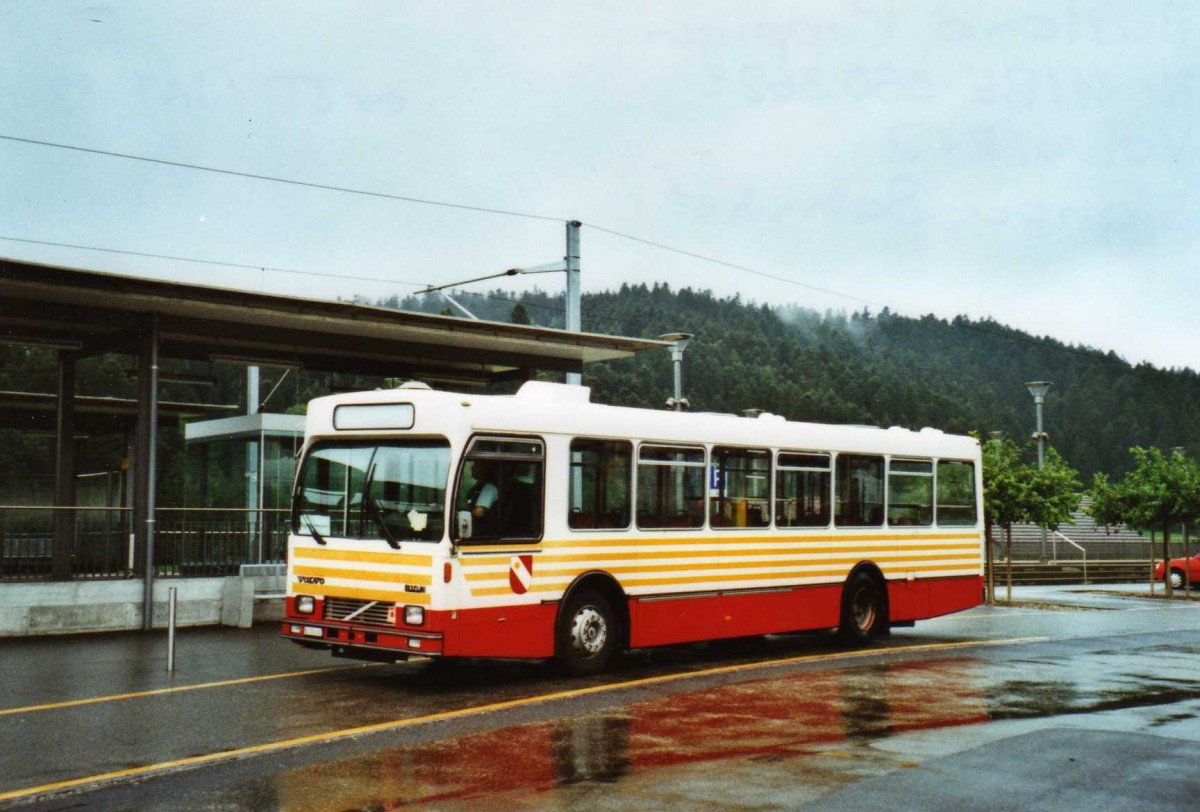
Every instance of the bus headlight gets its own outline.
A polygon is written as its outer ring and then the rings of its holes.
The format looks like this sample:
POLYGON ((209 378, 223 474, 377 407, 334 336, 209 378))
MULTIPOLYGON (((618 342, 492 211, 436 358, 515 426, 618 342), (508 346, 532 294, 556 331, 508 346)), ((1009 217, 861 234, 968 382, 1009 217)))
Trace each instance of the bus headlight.
POLYGON ((404 606, 404 622, 409 625, 419 626, 424 624, 425 620, 425 612, 422 606, 404 606))
POLYGON ((294 604, 296 612, 300 614, 312 614, 315 610, 315 597, 308 595, 297 595, 294 604))

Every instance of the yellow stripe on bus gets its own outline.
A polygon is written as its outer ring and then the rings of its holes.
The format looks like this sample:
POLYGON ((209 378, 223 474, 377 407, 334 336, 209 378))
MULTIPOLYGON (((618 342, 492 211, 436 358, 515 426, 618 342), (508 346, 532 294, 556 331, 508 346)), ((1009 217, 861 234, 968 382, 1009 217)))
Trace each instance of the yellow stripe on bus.
MULTIPOLYGON (((629 574, 646 574, 694 571, 717 571, 739 569, 769 569, 782 567, 823 566, 827 567, 831 564, 840 564, 850 566, 858 562, 861 558, 828 560, 824 555, 811 560, 794 558, 754 561, 739 560, 735 561, 727 560, 672 564, 632 564, 605 566, 604 571, 614 575, 629 574)), ((973 562, 979 560, 978 552, 932 556, 918 556, 872 557, 881 566, 905 563, 938 562, 973 562)), ((552 569, 541 565, 546 562, 538 561, 539 565, 535 571, 535 578, 548 578, 577 575, 586 569, 579 567, 552 569)), ((501 579, 507 574, 489 570, 488 572, 465 572, 466 581, 483 581, 501 579)))
MULTIPOLYGON (((967 541, 983 544, 983 534, 977 530, 966 533, 927 533, 911 530, 852 535, 844 534, 798 535, 794 536, 753 534, 725 536, 696 535, 695 528, 675 535, 648 538, 640 534, 619 536, 592 536, 581 533, 575 536, 532 542, 505 544, 503 555, 518 554, 576 548, 588 549, 596 547, 628 547, 649 548, 688 545, 714 546, 732 548, 750 544, 839 544, 898 541, 967 541)), ((479 560, 490 560, 492 556, 480 556, 479 560)))
POLYGON ((375 563, 421 567, 430 567, 432 563, 432 556, 407 554, 392 552, 366 552, 309 548, 295 548, 290 551, 290 556, 294 559, 306 559, 368 563, 375 563))
MULTIPOLYGON (((829 554, 838 549, 823 545, 793 545, 785 547, 744 549, 737 549, 732 551, 712 550, 654 550, 639 554, 624 551, 559 554, 552 553, 540 556, 537 560, 539 565, 580 562, 590 562, 616 558, 635 558, 640 561, 653 561, 695 557, 707 557, 731 555, 739 557, 750 556, 777 556, 783 554, 807 553, 817 555, 829 554)), ((962 545, 950 545, 904 544, 872 548, 873 554, 884 554, 894 552, 928 552, 937 553, 967 548, 962 545)), ((483 563, 507 565, 508 559, 503 556, 492 559, 468 559, 472 563, 483 563)))
MULTIPOLYGON (((823 554, 837 551, 845 545, 829 543, 843 539, 768 539, 774 546, 745 549, 735 546, 727 546, 723 549, 702 549, 696 550, 662 549, 668 547, 699 546, 698 537, 682 537, 677 539, 659 540, 651 548, 640 551, 615 550, 606 552, 589 548, 598 547, 623 547, 627 540, 611 539, 602 544, 595 542, 585 544, 548 542, 539 547, 510 547, 502 554, 483 556, 464 556, 461 560, 464 567, 477 566, 508 566, 513 555, 542 551, 536 560, 542 562, 591 561, 617 557, 636 557, 641 560, 722 555, 773 555, 800 552, 812 549, 823 554), (577 548, 587 552, 573 552, 577 548)), ((870 549, 884 551, 939 551, 974 547, 982 543, 980 538, 975 536, 955 536, 942 539, 929 536, 902 536, 874 540, 914 542, 870 549), (960 543, 956 544, 922 544, 928 540, 960 543)), ((848 539, 847 541, 861 542, 865 539, 848 539)))
POLYGON ((412 593, 379 589, 344 586, 333 584, 315 585, 305 584, 298 588, 303 590, 304 594, 310 594, 323 597, 346 598, 353 598, 394 603, 428 606, 430 602, 430 596, 428 592, 422 593, 412 593))
MULTIPOLYGON (((797 571, 773 573, 754 573, 703 575, 688 577, 660 578, 659 577, 622 579, 622 587, 626 589, 638 587, 688 586, 703 590, 720 589, 722 583, 759 581, 764 588, 808 585, 815 579, 830 583, 840 582, 850 571, 850 565, 841 568, 813 571, 797 571)), ((960 564, 922 565, 910 569, 919 572, 937 572, 945 574, 950 570, 965 575, 979 575, 978 567, 965 567, 960 564)), ((582 570, 554 584, 535 583, 527 592, 559 592, 569 583, 571 576, 580 574, 582 570)), ((471 588, 471 594, 478 597, 509 594, 513 591, 507 586, 471 588)), ((906 573, 910 568, 891 568, 883 565, 885 578, 889 570, 906 573)))
POLYGON ((370 582, 409 584, 420 586, 430 586, 432 579, 430 572, 387 571, 344 569, 339 569, 324 567, 314 567, 297 564, 293 568, 293 574, 300 576, 310 576, 370 582))
POLYGON ((693 531, 665 537, 645 537, 641 535, 594 537, 584 536, 547 540, 538 545, 529 545, 530 549, 583 546, 669 546, 679 544, 696 544, 732 547, 748 544, 777 543, 834 542, 843 543, 900 540, 981 540, 982 534, 977 531, 966 533, 924 533, 919 530, 908 529, 866 534, 826 533, 818 535, 766 535, 756 532, 749 532, 745 535, 724 535, 718 536, 698 535, 693 531))

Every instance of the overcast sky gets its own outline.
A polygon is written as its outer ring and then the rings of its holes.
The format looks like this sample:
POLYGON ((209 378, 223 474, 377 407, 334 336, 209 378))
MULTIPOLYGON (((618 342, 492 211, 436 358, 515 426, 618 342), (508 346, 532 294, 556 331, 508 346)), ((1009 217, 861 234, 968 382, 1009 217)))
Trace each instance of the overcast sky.
MULTIPOLYGON (((581 219, 584 291, 657 280, 772 304, 993 318, 1037 334, 1114 351, 1131 361, 1200 369, 1195 310, 1200 292, 1200 173, 1196 126, 1200 113, 1200 6, 1192 2, 632 2, 90 3, 8 0, 0 5, 0 135, 549 218, 517 217, 272 183, 0 139, 0 236, 392 281, 388 284, 188 263, 0 240, 0 257, 311 297, 381 296, 563 257, 563 220, 581 219), (793 281, 792 285, 650 246, 594 228, 598 226, 793 281)), ((560 290, 560 275, 508 283, 560 290)))

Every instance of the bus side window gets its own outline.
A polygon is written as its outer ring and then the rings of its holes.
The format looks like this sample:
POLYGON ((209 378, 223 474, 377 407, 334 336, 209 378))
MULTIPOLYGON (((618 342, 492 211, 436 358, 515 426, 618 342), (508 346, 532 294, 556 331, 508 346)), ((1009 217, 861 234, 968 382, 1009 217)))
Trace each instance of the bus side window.
POLYGON ((709 486, 715 490, 710 495, 710 527, 761 528, 769 525, 769 512, 771 456, 768 450, 714 447, 711 456, 712 481, 709 486))
POLYGON ((838 527, 855 526, 881 526, 883 522, 884 488, 884 466, 882 456, 839 454, 836 460, 836 500, 835 523, 838 527))
POLYGON ((973 526, 977 523, 974 464, 970 462, 941 460, 937 463, 936 490, 937 494, 936 507, 936 520, 939 526, 973 526))
POLYGON ((578 438, 571 442, 569 475, 568 524, 573 529, 627 529, 630 522, 632 443, 625 441, 597 440, 578 438))
POLYGON ((817 453, 795 453, 779 452, 777 465, 775 515, 777 527, 827 527, 830 522, 830 455, 817 453))
POLYGON ((637 526, 643 529, 690 529, 703 527, 704 521, 705 452, 703 448, 679 447, 646 444, 639 447, 637 475, 637 526))
POLYGON ((455 506, 459 538, 474 541, 494 541, 514 539, 536 540, 542 534, 544 447, 540 440, 487 437, 476 437, 465 454, 456 492, 455 506))
POLYGON ((888 468, 888 526, 930 526, 933 522, 933 466, 931 461, 917 460, 891 459, 888 468))

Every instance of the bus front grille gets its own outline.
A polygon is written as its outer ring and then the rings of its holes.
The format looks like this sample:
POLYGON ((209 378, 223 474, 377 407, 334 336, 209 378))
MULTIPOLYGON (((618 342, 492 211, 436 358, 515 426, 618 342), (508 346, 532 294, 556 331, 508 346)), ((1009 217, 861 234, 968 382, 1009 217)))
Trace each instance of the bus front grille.
POLYGON ((394 626, 394 622, 389 622, 387 614, 395 605, 391 603, 366 601, 357 599, 326 597, 324 604, 324 619, 330 620, 388 626, 394 626))

